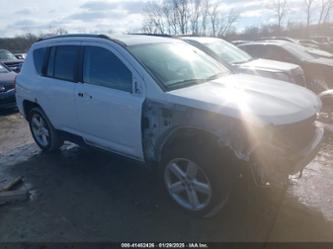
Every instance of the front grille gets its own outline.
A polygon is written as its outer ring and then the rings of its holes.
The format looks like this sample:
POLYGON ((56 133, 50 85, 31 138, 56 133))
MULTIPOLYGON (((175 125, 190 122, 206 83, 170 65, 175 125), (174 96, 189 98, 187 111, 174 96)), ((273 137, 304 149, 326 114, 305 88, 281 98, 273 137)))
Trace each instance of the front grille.
POLYGON ((14 71, 19 71, 21 67, 22 63, 23 62, 4 62, 5 65, 9 68, 14 71))
POLYGON ((306 120, 296 123, 287 125, 283 125, 278 127, 274 134, 274 142, 278 143, 281 146, 297 151, 302 149, 306 147, 312 140, 314 136, 316 127, 314 121, 315 123, 316 116, 312 116, 312 117, 306 120))

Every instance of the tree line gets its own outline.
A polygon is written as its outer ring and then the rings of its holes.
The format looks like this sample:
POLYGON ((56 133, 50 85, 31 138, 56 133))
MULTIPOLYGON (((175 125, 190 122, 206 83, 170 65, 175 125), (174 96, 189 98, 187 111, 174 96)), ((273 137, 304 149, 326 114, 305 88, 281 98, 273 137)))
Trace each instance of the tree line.
POLYGON ((200 0, 161 0, 159 1, 152 1, 147 3, 144 9, 144 21, 142 29, 144 33, 176 35, 199 35, 222 36, 231 31, 235 22, 239 19, 239 12, 233 9, 227 10, 222 10, 222 1, 200 0))
MULTIPOLYGON (((284 35, 299 38, 317 35, 333 36, 333 0, 304 0, 297 2, 285 0, 274 0, 267 6, 271 11, 274 22, 269 24, 252 26, 246 28, 241 32, 236 30, 235 24, 241 20, 241 13, 240 9, 229 8, 227 3, 222 0, 155 0, 146 3, 143 10, 144 19, 141 32, 153 34, 178 35, 195 35, 224 37, 231 40, 240 39, 255 39, 263 36, 284 35), (299 11, 298 15, 303 16, 297 21, 291 19, 296 7, 299 11)), ((14 52, 26 52, 35 41, 45 36, 67 34, 66 30, 60 28, 38 35, 32 34, 28 34, 11 38, 0 38, 0 48, 4 48, 14 52)))
POLYGON ((61 28, 59 28, 55 30, 49 30, 48 32, 37 35, 30 33, 23 35, 18 36, 11 38, 0 38, 0 49, 6 49, 12 52, 13 53, 23 53, 27 52, 34 42, 35 42, 44 37, 59 35, 67 34, 68 33, 65 29, 61 28))
POLYGON ((241 32, 236 32, 235 27, 236 22, 241 19, 240 10, 227 8, 228 4, 222 1, 206 0, 161 0, 148 2, 144 10, 144 21, 142 29, 143 33, 178 35, 198 35, 224 37, 233 37, 248 38, 256 36, 271 35, 287 35, 305 37, 312 34, 333 35, 331 21, 333 9, 333 0, 305 0, 297 2, 285 0, 273 0, 270 4, 261 7, 270 9, 274 19, 273 23, 248 27, 241 32), (304 16, 303 20, 291 21, 290 16, 294 14, 293 9, 299 10, 298 15, 304 16))

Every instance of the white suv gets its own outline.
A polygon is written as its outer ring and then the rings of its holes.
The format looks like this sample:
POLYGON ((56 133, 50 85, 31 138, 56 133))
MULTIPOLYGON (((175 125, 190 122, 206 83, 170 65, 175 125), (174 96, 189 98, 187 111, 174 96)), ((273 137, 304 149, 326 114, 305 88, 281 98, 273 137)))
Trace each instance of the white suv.
POLYGON ((240 165, 245 165, 251 169, 257 182, 261 184, 283 182, 289 175, 301 171, 316 154, 323 136, 323 130, 315 126, 316 113, 320 110, 321 103, 317 96, 305 88, 284 82, 250 75, 234 74, 200 50, 179 40, 158 37, 129 35, 111 38, 97 35, 69 35, 46 39, 36 42, 30 50, 17 81, 17 105, 29 123, 33 137, 43 151, 53 151, 59 148, 65 140, 86 144, 136 159, 159 169, 161 180, 170 197, 181 207, 195 215, 208 216, 215 214, 226 202, 231 190, 232 180, 237 174, 240 165))

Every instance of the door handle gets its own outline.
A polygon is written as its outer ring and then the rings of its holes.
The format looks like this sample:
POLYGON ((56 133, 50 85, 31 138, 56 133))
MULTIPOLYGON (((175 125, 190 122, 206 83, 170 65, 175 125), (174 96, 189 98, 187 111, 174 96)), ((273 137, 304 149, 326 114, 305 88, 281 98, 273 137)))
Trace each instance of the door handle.
POLYGON ((86 93, 83 93, 81 92, 77 94, 79 95, 77 96, 81 97, 85 97, 85 96, 91 99, 93 98, 90 94, 86 93))

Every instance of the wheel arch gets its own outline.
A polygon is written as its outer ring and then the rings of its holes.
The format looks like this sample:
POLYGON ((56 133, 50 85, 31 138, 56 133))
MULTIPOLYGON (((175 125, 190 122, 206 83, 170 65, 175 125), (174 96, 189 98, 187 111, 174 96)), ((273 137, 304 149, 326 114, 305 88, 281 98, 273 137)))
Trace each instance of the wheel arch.
POLYGON ((23 103, 23 111, 24 116, 28 121, 29 117, 29 114, 32 109, 37 107, 42 109, 43 110, 39 104, 35 102, 28 100, 24 100, 23 103))
POLYGON ((157 147, 155 153, 157 161, 161 161, 164 153, 173 146, 176 142, 183 143, 194 143, 198 141, 221 149, 222 150, 227 150, 230 152, 232 151, 226 147, 224 148, 219 142, 219 137, 214 134, 210 132, 203 129, 190 127, 178 127, 163 135, 160 139, 157 147))

